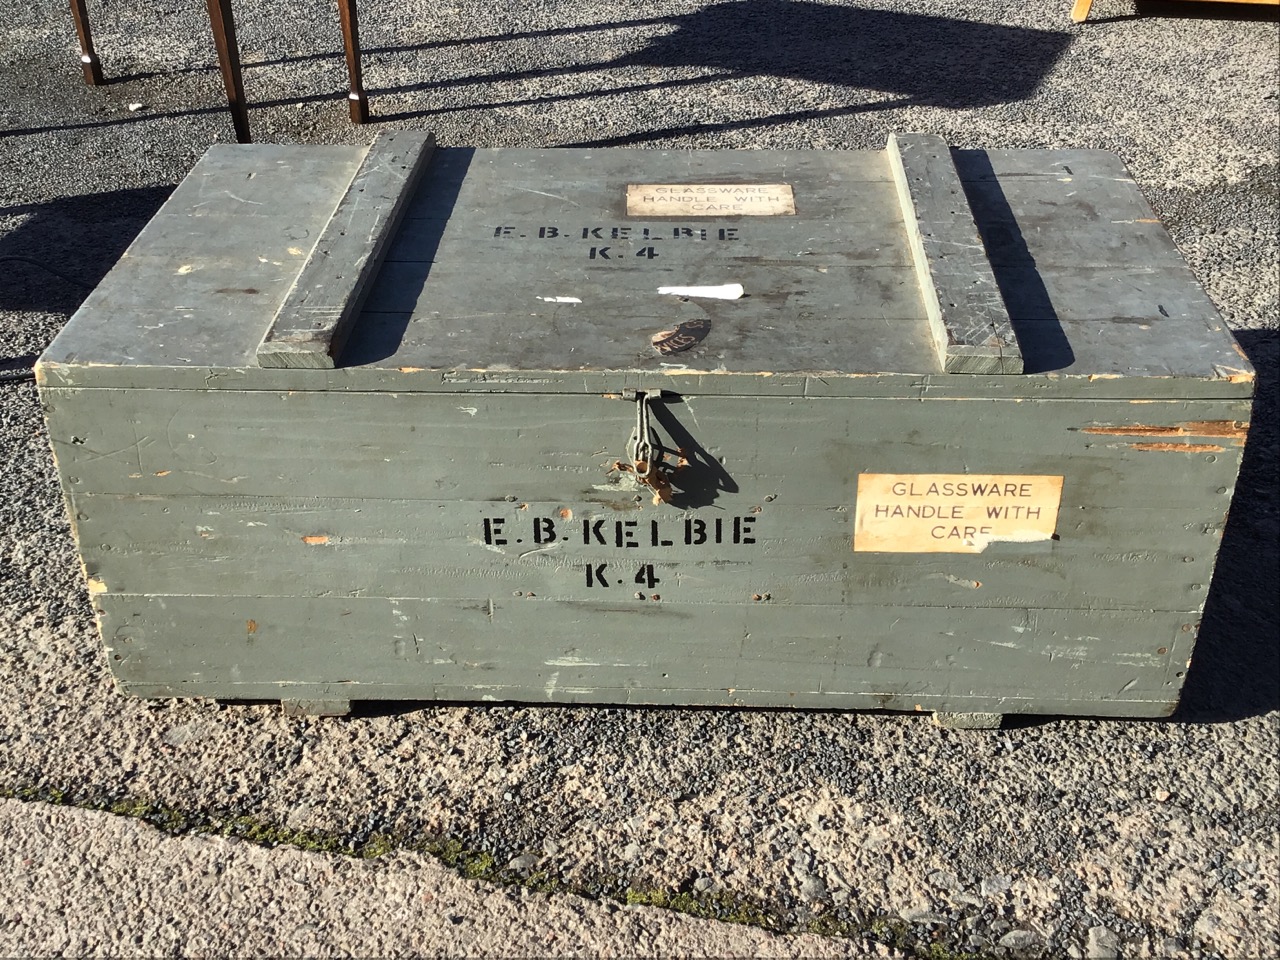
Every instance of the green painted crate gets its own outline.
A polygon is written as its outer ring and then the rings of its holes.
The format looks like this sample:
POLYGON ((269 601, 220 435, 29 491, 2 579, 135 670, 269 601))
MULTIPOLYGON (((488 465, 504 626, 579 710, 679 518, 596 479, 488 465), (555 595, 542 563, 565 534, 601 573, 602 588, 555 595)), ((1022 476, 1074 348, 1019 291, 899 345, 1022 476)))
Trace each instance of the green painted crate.
POLYGON ((382 134, 371 147, 213 147, 40 359, 38 377, 57 462, 107 652, 121 689, 135 695, 275 699, 321 713, 369 699, 883 708, 953 714, 1165 715, 1177 705, 1250 419, 1253 371, 1118 159, 1101 151, 951 151, 937 137, 894 137, 884 151, 444 150, 423 133, 382 134))

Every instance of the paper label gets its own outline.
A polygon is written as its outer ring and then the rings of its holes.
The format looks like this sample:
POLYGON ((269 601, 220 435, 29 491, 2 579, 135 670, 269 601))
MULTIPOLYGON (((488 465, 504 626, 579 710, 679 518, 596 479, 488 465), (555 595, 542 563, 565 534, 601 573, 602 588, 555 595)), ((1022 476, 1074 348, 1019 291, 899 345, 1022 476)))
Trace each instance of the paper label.
POLYGON ((627 188, 627 215, 632 216, 770 216, 795 214, 793 191, 789 184, 629 184, 627 188))
POLYGON ((855 552, 933 553, 981 553, 992 542, 1032 542, 1052 539, 1055 531, 1064 477, 1058 476, 940 474, 860 474, 858 478, 854 541, 855 552))

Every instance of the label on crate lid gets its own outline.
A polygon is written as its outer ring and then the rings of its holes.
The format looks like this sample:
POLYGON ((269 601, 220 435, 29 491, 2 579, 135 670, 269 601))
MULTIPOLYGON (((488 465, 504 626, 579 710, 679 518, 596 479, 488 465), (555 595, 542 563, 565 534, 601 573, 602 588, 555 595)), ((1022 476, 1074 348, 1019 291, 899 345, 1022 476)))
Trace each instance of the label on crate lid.
POLYGON ((940 474, 867 474, 858 475, 853 549, 857 552, 927 553, 981 553, 993 542, 1030 543, 1054 538, 1064 477, 1060 476, 940 474))
POLYGON ((628 184, 626 195, 627 216, 666 216, 681 217, 697 214, 703 216, 771 216, 795 214, 793 190, 790 184, 628 184))

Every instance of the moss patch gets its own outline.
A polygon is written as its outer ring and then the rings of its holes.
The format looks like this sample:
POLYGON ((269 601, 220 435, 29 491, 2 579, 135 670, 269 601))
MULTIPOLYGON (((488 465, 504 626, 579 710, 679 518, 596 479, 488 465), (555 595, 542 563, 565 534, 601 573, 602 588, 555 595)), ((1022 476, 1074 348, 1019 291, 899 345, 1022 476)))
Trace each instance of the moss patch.
POLYGON ((225 815, 181 810, 134 797, 93 797, 51 787, 0 788, 0 797, 104 812, 140 820, 171 836, 196 835, 233 837, 265 847, 289 846, 303 851, 368 859, 378 858, 399 850, 426 853, 466 878, 546 894, 570 894, 593 900, 609 900, 628 906, 651 906, 706 920, 747 925, 775 933, 807 933, 862 942, 876 941, 923 960, 993 960, 993 954, 956 950, 936 940, 924 941, 904 921, 883 915, 864 921, 839 912, 826 913, 801 920, 763 899, 722 891, 695 892, 632 886, 625 877, 603 876, 586 883, 569 883, 542 869, 527 873, 501 867, 490 852, 471 849, 455 839, 425 841, 379 833, 359 839, 321 831, 293 830, 250 815, 225 815))

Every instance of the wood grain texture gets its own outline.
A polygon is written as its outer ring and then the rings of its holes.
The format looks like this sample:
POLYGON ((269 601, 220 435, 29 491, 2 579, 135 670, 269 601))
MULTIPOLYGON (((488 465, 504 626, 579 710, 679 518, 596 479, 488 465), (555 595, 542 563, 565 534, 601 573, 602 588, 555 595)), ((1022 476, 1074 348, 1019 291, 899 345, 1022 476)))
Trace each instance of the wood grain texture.
POLYGON ((630 598, 638 589, 634 578, 648 564, 662 583, 639 592, 688 603, 774 604, 921 605, 956 609, 1035 606, 1054 609, 1185 610, 1203 604, 1207 591, 1204 551, 1214 552, 1223 517, 1170 526, 1167 507, 1069 505, 1055 541, 1042 544, 992 544, 981 555, 913 555, 852 552, 854 500, 807 506, 744 503, 752 544, 733 543, 733 507, 720 511, 722 544, 715 543, 715 517, 620 499, 606 504, 575 499, 507 504, 502 502, 243 497, 75 497, 78 534, 88 549, 87 571, 110 594, 233 596, 249 583, 260 596, 470 597, 480 593, 498 600, 517 592, 545 599, 587 600, 600 595, 630 598), (501 545, 485 544, 485 520, 501 521, 501 545), (602 564, 610 586, 589 585, 584 569, 602 564), (697 528, 708 541, 691 546, 697 528), (688 527, 700 518, 710 526, 688 527))
POLYGON ((370 286, 376 276, 399 220, 434 149, 434 136, 421 131, 401 131, 377 135, 307 259, 256 352, 259 366, 307 368, 334 367, 370 286))
POLYGON ((405 698, 575 703, 772 705, 802 707, 1156 716, 1172 711, 1194 635, 1181 629, 1192 615, 1024 609, 950 610, 943 608, 754 605, 561 601, 524 598, 433 600, 355 598, 131 597, 97 597, 111 663, 124 690, 142 695, 347 699, 405 698))
POLYGON ((885 151, 895 178, 928 322, 944 369, 950 373, 1015 374, 1023 373, 1022 355, 947 144, 938 136, 892 134, 885 151))
MULTIPOLYGON (((900 208, 883 151, 794 153, 645 151, 644 172, 665 179, 784 179, 798 190, 796 218, 760 218, 748 226, 733 218, 685 224, 627 220, 620 206, 640 161, 630 151, 435 151, 391 256, 420 265, 416 281, 398 270, 399 298, 417 281, 426 316, 383 314, 355 333, 343 370, 258 369, 257 344, 361 160, 358 147, 257 147, 212 149, 46 353, 38 374, 48 384, 187 388, 195 379, 213 389, 430 390, 610 390, 611 384, 655 371, 703 392, 832 395, 988 394, 1076 397, 1249 396, 1253 372, 1117 159, 1099 151, 956 151, 953 155, 1031 375, 1003 385, 999 376, 969 374, 963 388, 944 382, 920 309, 914 317, 887 318, 853 269, 898 267, 910 261, 900 208), (739 360, 741 375, 717 371, 725 338, 714 334, 680 365, 648 348, 630 311, 644 312, 648 286, 636 286, 652 270, 653 289, 679 271, 681 282, 746 280, 749 294, 731 315, 751 324, 766 303, 779 335, 758 329, 752 355, 739 360), (478 291, 515 353, 494 353, 464 369, 447 367, 438 343, 486 308, 442 314, 431 303, 458 301, 458 264, 485 263, 496 279, 478 291), (587 309, 590 339, 538 296, 562 296, 561 281, 579 278, 609 296, 587 309), (827 330, 804 378, 766 384, 779 346, 802 367, 794 335, 815 322, 827 330), (526 308, 530 335, 516 338, 501 310, 526 308), (610 246, 629 263, 588 259, 592 246, 610 246), (549 365, 538 370, 518 351, 537 343, 549 365), (646 227, 667 231, 660 242, 642 243, 646 227), (597 352, 587 368, 579 360, 584 347, 597 352), (718 241, 720 228, 738 230, 732 241, 718 241), (619 274, 583 272, 591 263, 619 274), (649 245, 659 257, 635 257, 649 245), (632 231, 614 243, 613 228, 632 231)), ((672 304, 671 319, 697 306, 672 304)))
MULTIPOLYGON (((89 395, 46 389, 50 433, 61 467, 86 492, 133 495, 325 496, 363 498, 567 500, 580 497, 619 500, 635 495, 612 472, 634 426, 634 405, 617 399, 563 395, 350 394, 233 392, 95 391, 89 395)), ((655 405, 654 427, 670 448, 684 447, 703 460, 700 496, 710 503, 728 495, 728 481, 751 506, 770 494, 786 503, 825 504, 851 498, 859 472, 1067 475, 1064 494, 1092 504, 1149 503, 1154 490, 1171 509, 1202 504, 1208 491, 1231 486, 1242 443, 1231 439, 1215 459, 1155 455, 1132 448, 1147 438, 1087 434, 1084 428, 1121 424, 1170 425, 1187 421, 1246 422, 1250 405, 1236 401, 1063 403, 1029 400, 774 399, 704 396, 655 405)))

